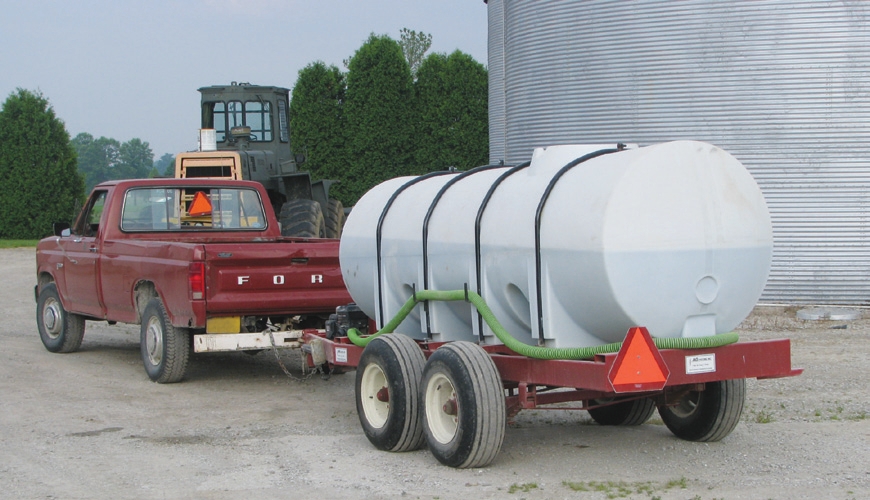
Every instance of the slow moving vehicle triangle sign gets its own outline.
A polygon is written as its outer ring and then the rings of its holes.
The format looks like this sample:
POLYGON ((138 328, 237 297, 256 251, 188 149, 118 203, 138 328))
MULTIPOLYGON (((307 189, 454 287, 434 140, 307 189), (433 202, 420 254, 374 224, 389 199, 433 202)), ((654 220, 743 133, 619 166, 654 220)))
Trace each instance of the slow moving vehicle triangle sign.
POLYGON ((632 392, 660 390, 664 387, 669 377, 669 370, 646 328, 642 327, 631 327, 609 373, 609 377, 615 392, 632 392))
POLYGON ((193 217, 209 215, 212 211, 212 205, 208 197, 201 191, 196 192, 188 210, 188 215, 193 217))

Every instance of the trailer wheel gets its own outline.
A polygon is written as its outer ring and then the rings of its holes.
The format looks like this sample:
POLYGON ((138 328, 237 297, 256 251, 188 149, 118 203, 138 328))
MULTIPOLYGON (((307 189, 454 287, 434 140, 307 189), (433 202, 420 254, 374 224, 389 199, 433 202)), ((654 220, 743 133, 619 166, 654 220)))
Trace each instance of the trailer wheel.
POLYGON ((48 351, 58 353, 67 353, 77 351, 82 343, 85 327, 85 320, 82 316, 68 312, 63 308, 55 283, 48 283, 42 287, 38 295, 36 320, 41 340, 48 351))
POLYGON ((499 452, 504 438, 506 420, 505 397, 501 378, 493 361, 481 347, 469 342, 460 341, 448 343, 436 350, 429 359, 424 370, 422 387, 424 394, 424 428, 429 449, 442 464, 457 468, 482 467, 491 463, 499 452))
POLYGON ((308 199, 296 199, 284 203, 279 214, 279 219, 282 228, 281 232, 282 236, 316 238, 324 237, 324 217, 319 202, 308 199))
POLYGON ((158 383, 174 383, 182 380, 185 374, 190 352, 190 344, 189 333, 187 329, 173 326, 160 299, 154 298, 149 301, 142 315, 141 321, 140 350, 146 372, 151 380, 158 383))
POLYGON ((623 402, 603 407, 595 408, 588 410, 592 419, 600 425, 613 426, 634 426, 641 425, 647 421, 652 415, 656 408, 655 402, 649 398, 641 399, 623 402))
POLYGON ((344 208, 341 201, 334 199, 329 199, 324 214, 324 230, 326 238, 340 238, 345 220, 344 208))
POLYGON ((385 334, 374 339, 365 347, 356 372, 355 389, 357 411, 365 435, 376 448, 387 451, 400 452, 419 449, 423 443, 423 435, 419 388, 425 361, 422 351, 412 338, 400 334, 385 334))
POLYGON ((730 434, 740 420, 745 400, 745 379, 730 380, 706 383, 704 391, 692 391, 683 396, 675 406, 660 406, 658 410, 664 423, 673 434, 684 440, 705 442, 718 441, 730 434))

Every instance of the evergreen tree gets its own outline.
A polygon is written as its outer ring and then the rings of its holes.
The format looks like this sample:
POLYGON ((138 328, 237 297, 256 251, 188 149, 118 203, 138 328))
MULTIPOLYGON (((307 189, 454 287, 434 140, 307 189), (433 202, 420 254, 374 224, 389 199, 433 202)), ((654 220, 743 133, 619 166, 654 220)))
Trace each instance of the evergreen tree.
POLYGON ((40 94, 19 88, 8 97, 0 111, 0 180, 0 238, 25 239, 41 238, 51 234, 53 221, 71 221, 84 196, 83 181, 76 168, 76 152, 70 143, 70 138, 64 124, 55 114, 47 99, 40 94))
POLYGON ((367 190, 382 181, 397 176, 415 174, 420 170, 410 163, 413 147, 413 90, 411 72, 398 43, 387 36, 377 36, 373 34, 353 56, 348 65, 346 102, 344 106, 344 114, 348 139, 348 161, 341 183, 336 188, 336 195, 346 206, 351 205, 367 190))
POLYGON ((420 65, 415 85, 416 107, 419 118, 417 133, 418 146, 415 152, 416 162, 427 171, 442 170, 450 166, 465 170, 488 163, 488 77, 486 69, 469 55, 456 50, 448 56, 444 54, 431 54, 420 65))
POLYGON ((307 159, 301 167, 309 171, 314 179, 345 179, 346 149, 342 108, 345 98, 345 77, 336 66, 327 66, 322 62, 318 61, 307 66, 301 70, 292 92, 289 112, 290 118, 291 143, 294 153, 303 153, 307 159))

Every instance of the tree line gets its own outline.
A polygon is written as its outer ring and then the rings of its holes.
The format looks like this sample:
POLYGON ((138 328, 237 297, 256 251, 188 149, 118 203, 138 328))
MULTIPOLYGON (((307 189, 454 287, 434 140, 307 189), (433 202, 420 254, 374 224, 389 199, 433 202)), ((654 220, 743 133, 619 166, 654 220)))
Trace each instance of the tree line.
POLYGON ((292 91, 290 109, 291 145, 307 157, 304 167, 317 179, 338 179, 340 183, 329 190, 347 206, 353 205, 362 194, 383 180, 404 175, 417 175, 450 167, 465 170, 488 162, 488 77, 486 69, 469 55, 458 51, 448 55, 436 53, 423 57, 431 43, 431 36, 404 29, 400 41, 373 34, 349 60, 345 61, 347 72, 318 61, 302 69, 292 91))
MULTIPOLYGON (((467 169, 486 163, 488 157, 487 74, 485 67, 463 52, 427 55, 432 36, 403 28, 399 42, 385 35, 371 35, 345 64, 347 72, 319 61, 302 68, 292 91, 290 109, 291 147, 308 158, 301 168, 309 170, 314 178, 340 180, 330 191, 348 207, 370 188, 391 177, 420 174, 448 168, 467 169)), ((50 235, 52 221, 71 221, 92 187, 107 180, 174 175, 174 155, 167 153, 155 161, 149 143, 136 138, 123 142, 82 132, 71 139, 62 120, 56 116, 47 98, 40 93, 19 88, 8 97, 0 111, 0 225, 0 238, 33 239, 50 235)))

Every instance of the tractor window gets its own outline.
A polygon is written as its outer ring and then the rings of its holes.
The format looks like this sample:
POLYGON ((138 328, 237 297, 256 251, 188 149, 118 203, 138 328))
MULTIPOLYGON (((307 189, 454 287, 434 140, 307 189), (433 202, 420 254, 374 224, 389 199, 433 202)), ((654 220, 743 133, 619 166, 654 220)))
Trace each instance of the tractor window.
POLYGON ((251 140, 269 142, 272 140, 271 116, 271 107, 269 102, 247 101, 245 104, 245 125, 251 128, 251 140))
POLYGON ((287 113, 286 105, 286 101, 282 100, 278 100, 279 133, 280 141, 283 142, 289 142, 289 131, 287 113))
MULTIPOLYGON (((211 102, 203 104, 206 116, 203 122, 206 128, 215 128, 217 142, 225 142, 229 139, 228 131, 237 126, 246 126, 251 128, 250 140, 256 142, 270 142, 273 138, 273 133, 271 115, 271 102, 251 101, 229 101, 225 102, 211 102)), ((285 134, 283 131, 286 126, 286 115, 282 114, 282 141, 285 134)))
POLYGON ((241 101, 229 101, 227 104, 227 126, 226 130, 230 130, 234 127, 243 126, 243 107, 241 101))

